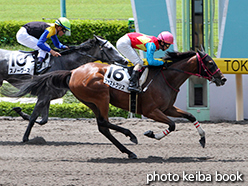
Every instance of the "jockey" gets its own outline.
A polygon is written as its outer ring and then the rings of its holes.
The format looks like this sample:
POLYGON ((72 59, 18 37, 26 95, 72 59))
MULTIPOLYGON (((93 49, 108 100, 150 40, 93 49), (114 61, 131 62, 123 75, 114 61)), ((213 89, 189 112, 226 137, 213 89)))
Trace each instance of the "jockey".
POLYGON ((164 51, 168 49, 173 42, 174 39, 172 34, 171 33, 167 31, 163 31, 157 36, 159 37, 144 35, 146 34, 136 33, 137 32, 128 33, 122 37, 118 40, 116 46, 118 50, 134 64, 134 67, 133 72, 130 79, 130 83, 128 89, 130 91, 140 92, 140 90, 138 82, 140 69, 142 68, 143 64, 143 62, 135 50, 136 49, 142 50, 146 52, 147 52, 147 57, 148 65, 155 66, 159 66, 164 64, 164 62, 163 61, 155 60, 153 54, 154 56, 154 52, 160 49, 164 51))
POLYGON ((38 64, 40 64, 39 68, 41 68, 42 63, 46 55, 49 51, 52 55, 57 57, 62 55, 60 53, 53 50, 50 47, 46 42, 49 37, 52 41, 55 46, 56 47, 60 49, 68 48, 68 47, 59 42, 57 35, 61 36, 65 34, 66 31, 70 31, 71 29, 71 25, 68 19, 64 17, 60 17, 54 22, 56 23, 35 22, 30 22, 26 24, 20 28, 16 35, 17 40, 20 44, 38 51, 39 52, 38 57, 38 64))

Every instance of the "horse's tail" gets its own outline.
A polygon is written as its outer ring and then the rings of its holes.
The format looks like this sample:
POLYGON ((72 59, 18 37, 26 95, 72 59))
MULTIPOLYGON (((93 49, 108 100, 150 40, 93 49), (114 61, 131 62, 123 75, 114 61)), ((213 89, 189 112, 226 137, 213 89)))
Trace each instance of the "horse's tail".
POLYGON ((55 71, 38 76, 34 76, 33 79, 24 80, 19 88, 19 91, 10 95, 9 94, 6 96, 13 97, 21 97, 29 93, 36 96, 44 94, 45 95, 49 92, 50 94, 53 90, 56 92, 58 92, 58 90, 62 90, 69 89, 69 88, 68 84, 70 79, 71 73, 71 71, 63 70, 59 70, 61 71, 55 71))

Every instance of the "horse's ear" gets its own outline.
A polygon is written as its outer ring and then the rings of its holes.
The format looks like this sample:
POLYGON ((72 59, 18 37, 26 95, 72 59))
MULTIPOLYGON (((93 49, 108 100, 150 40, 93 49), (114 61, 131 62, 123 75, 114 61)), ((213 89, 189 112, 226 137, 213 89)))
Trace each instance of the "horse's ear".
POLYGON ((93 35, 96 40, 98 41, 98 39, 99 41, 98 36, 96 36, 95 34, 93 35))
POLYGON ((201 45, 201 51, 204 52, 205 52, 203 45, 201 45))
POLYGON ((206 53, 204 51, 200 51, 198 48, 197 51, 201 58, 202 57, 205 55, 204 53, 206 53))

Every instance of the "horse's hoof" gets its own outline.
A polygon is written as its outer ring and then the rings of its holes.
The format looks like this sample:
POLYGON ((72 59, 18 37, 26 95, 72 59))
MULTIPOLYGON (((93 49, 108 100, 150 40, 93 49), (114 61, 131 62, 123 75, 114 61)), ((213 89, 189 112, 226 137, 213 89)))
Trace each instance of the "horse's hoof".
POLYGON ((150 131, 147 131, 143 134, 146 136, 151 138, 155 138, 155 136, 153 132, 154 131, 148 130, 150 131))
POLYGON ((130 141, 131 141, 136 144, 138 144, 138 141, 136 137, 134 136, 135 137, 130 137, 130 141))
POLYGON ((15 107, 11 109, 13 110, 17 113, 20 113, 22 109, 19 107, 15 107))
POLYGON ((137 158, 136 154, 132 153, 128 155, 128 158, 131 159, 137 159, 137 158))
POLYGON ((23 141, 22 139, 23 143, 30 141, 29 140, 29 139, 25 137, 23 137, 23 141))
POLYGON ((205 146, 206 141, 205 137, 201 137, 201 139, 199 141, 202 147, 204 148, 205 146))

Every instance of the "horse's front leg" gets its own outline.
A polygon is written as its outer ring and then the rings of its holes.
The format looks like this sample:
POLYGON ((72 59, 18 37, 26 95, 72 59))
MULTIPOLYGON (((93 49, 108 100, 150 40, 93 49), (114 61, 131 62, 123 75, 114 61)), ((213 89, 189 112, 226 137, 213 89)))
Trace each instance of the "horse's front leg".
POLYGON ((202 128, 200 124, 193 115, 174 106, 172 108, 168 109, 164 112, 166 115, 174 117, 178 117, 185 118, 192 122, 196 128, 201 138, 199 141, 202 147, 204 148, 205 146, 206 141, 205 136, 205 132, 202 128))
POLYGON ((158 140, 159 140, 166 136, 171 132, 175 130, 175 123, 166 116, 162 111, 157 108, 152 111, 147 113, 143 113, 143 115, 158 122, 161 122, 169 125, 169 128, 161 132, 162 133, 155 134, 150 130, 143 134, 149 137, 154 138, 158 140))

